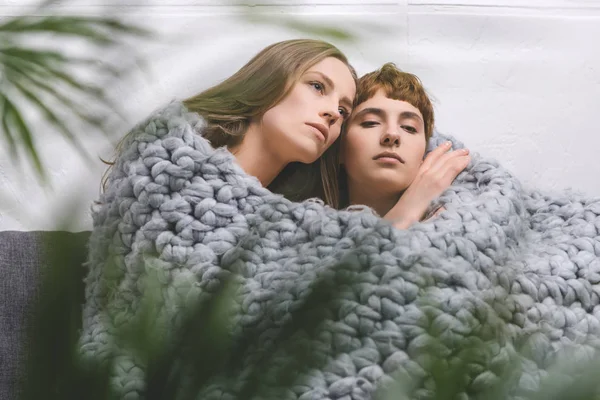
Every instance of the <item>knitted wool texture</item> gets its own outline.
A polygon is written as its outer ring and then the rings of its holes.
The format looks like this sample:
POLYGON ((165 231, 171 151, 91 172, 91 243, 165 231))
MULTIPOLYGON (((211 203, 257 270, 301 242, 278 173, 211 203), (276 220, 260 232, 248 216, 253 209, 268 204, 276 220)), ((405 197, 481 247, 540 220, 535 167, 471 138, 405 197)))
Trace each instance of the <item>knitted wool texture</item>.
MULTIPOLYGON (((201 135, 203 120, 175 101, 137 126, 117 161, 94 214, 81 341, 82 354, 97 359, 116 356, 111 380, 122 398, 144 398, 144 366, 125 349, 115 345, 114 330, 127 324, 138 311, 149 269, 140 262, 148 252, 159 255, 151 266, 157 275, 164 304, 156 314, 156 324, 177 322, 178 311, 214 290, 232 270, 239 274, 242 284, 234 327, 239 332, 252 327, 275 333, 292 308, 306 296, 312 283, 344 259, 348 261, 345 271, 355 282, 341 290, 342 298, 333 305, 313 347, 328 358, 324 367, 306 373, 306 382, 277 395, 279 399, 371 399, 376 388, 402 370, 421 384, 420 398, 427 398, 431 388, 426 375, 427 357, 420 356, 435 334, 438 354, 451 362, 457 344, 498 315, 505 325, 505 329, 487 334, 501 339, 496 349, 479 360, 464 396, 474 399, 510 369, 516 339, 528 337, 529 348, 522 371, 508 397, 518 398, 523 390, 535 389, 551 365, 556 351, 572 345, 590 355, 600 334, 600 200, 590 200, 574 194, 548 195, 523 189, 516 178, 494 162, 474 154, 470 165, 438 200, 447 209, 439 217, 399 232, 369 210, 336 211, 314 200, 295 204, 263 188, 257 179, 246 174, 227 150, 213 149, 201 135)), ((207 387, 201 398, 235 399, 236 384, 218 383, 207 387)), ((457 149, 463 146, 455 139, 436 134, 430 144, 430 149, 449 138, 457 149)))

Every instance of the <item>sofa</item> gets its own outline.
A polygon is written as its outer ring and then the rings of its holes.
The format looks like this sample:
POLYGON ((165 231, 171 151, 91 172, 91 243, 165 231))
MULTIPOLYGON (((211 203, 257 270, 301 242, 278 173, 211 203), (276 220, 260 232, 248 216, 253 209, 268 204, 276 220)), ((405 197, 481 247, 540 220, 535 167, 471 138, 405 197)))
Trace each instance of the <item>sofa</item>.
MULTIPOLYGON (((39 355, 40 359, 46 356, 47 360, 37 360, 28 332, 37 329, 36 334, 43 333, 46 340, 54 340, 53 336, 46 336, 40 327, 30 329, 34 320, 49 303, 58 304, 55 300, 76 303, 83 300, 83 278, 85 271, 84 263, 87 255, 87 243, 90 232, 43 231, 1 231, 0 236, 0 400, 17 400, 19 384, 23 375, 26 357, 31 355, 40 367, 53 362, 47 355, 39 355), (56 282, 56 275, 48 274, 50 264, 56 266, 69 275, 56 282), (53 290, 58 293, 58 298, 41 294, 41 282, 49 283, 42 288, 53 290)), ((71 311, 80 308, 81 304, 72 304, 71 311)), ((60 315, 54 322, 61 324, 60 315)), ((44 320, 52 323, 52 317, 44 320)), ((61 352, 60 344, 55 350, 61 352)), ((38 345, 48 345, 48 343, 38 343, 38 345)))

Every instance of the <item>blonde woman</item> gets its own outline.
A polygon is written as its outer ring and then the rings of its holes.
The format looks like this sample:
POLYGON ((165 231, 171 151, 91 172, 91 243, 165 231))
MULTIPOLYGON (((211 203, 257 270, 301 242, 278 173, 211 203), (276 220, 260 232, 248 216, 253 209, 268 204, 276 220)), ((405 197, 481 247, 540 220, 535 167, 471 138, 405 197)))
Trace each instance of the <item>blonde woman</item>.
MULTIPOLYGON (((316 196, 332 206, 337 202, 336 162, 330 157, 320 158, 328 147, 339 137, 342 124, 349 115, 352 109, 357 80, 356 73, 343 53, 327 42, 301 39, 280 42, 269 46, 261 51, 236 73, 221 83, 179 103, 188 112, 197 113, 207 125, 197 132, 215 147, 225 147, 236 156, 237 163, 249 174, 258 178, 262 185, 293 200, 302 200, 316 196)), ((124 150, 128 137, 118 145, 118 150, 124 150)))
MULTIPOLYGON (((103 193, 93 210, 94 226, 90 242, 89 273, 86 279, 86 298, 81 346, 84 356, 105 359, 110 353, 127 358, 126 352, 115 343, 114 326, 136 317, 148 272, 144 257, 153 256, 161 267, 158 274, 171 274, 177 283, 193 290, 185 297, 191 300, 198 291, 205 293, 203 270, 209 262, 219 263, 228 250, 247 234, 250 216, 233 215, 257 203, 257 192, 274 200, 282 199, 275 192, 296 200, 318 197, 333 205, 336 199, 335 161, 321 158, 325 151, 339 136, 342 125, 352 110, 356 86, 356 74, 344 55, 336 47, 323 41, 299 39, 275 43, 262 50, 231 77, 204 92, 180 102, 174 102, 159 110, 133 129, 119 144, 117 157, 105 176, 103 193), (238 200, 238 207, 219 207, 215 202, 229 203, 238 200), (175 270, 165 265, 176 265, 175 270)), ((157 321, 166 316, 179 319, 178 313, 169 313, 180 306, 177 289, 165 302, 172 307, 156 315, 157 321)), ((117 365, 112 372, 117 376, 139 377, 140 366, 132 361, 132 369, 125 372, 117 365)), ((144 390, 140 383, 138 395, 144 390)))

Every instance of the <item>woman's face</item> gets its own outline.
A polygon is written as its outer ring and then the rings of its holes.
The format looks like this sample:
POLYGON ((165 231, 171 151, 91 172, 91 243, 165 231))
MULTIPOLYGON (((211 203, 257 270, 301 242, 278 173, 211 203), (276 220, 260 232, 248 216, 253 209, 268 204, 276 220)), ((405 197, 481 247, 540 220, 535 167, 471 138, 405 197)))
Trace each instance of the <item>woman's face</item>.
POLYGON ((349 69, 346 64, 335 58, 331 57, 323 60, 313 66, 304 73, 294 85, 287 96, 263 115, 260 128, 267 147, 274 149, 269 153, 279 158, 283 163, 298 161, 305 163, 314 163, 339 136, 343 121, 350 113, 356 89, 355 82, 349 69))
POLYGON ((380 89, 373 97, 362 103, 355 109, 342 142, 341 158, 348 176, 348 185, 351 192, 362 188, 378 194, 398 194, 404 191, 413 181, 421 165, 426 148, 426 141, 423 117, 419 110, 407 102, 388 98, 380 89))

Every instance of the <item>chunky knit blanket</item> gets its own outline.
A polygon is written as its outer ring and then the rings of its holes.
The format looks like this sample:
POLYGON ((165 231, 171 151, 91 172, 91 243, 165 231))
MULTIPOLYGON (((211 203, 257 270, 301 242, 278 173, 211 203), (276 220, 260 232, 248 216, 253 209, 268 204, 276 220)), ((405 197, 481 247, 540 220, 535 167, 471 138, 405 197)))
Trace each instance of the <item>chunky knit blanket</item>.
MULTIPOLYGON (((352 279, 341 288, 338 300, 328 305, 329 313, 314 344, 325 360, 321 367, 303 373, 306 380, 275 398, 306 399, 372 399, 376 390, 401 372, 420 386, 418 398, 426 398, 433 388, 427 371, 432 346, 450 369, 462 356, 459 347, 473 337, 497 343, 473 364, 463 398, 477 398, 499 379, 514 371, 513 356, 519 349, 524 360, 506 398, 515 398, 536 389, 559 353, 566 348, 581 350, 578 354, 591 355, 600 335, 600 201, 569 193, 546 195, 534 190, 525 190, 516 178, 494 162, 474 154, 470 165, 438 200, 447 209, 437 217, 400 232, 366 208, 336 211, 315 200, 295 204, 263 188, 257 179, 246 174, 226 149, 213 149, 202 136, 203 120, 175 101, 135 127, 111 173, 106 190, 94 210, 94 231, 91 239, 81 349, 84 356, 103 360, 113 355, 112 382, 123 399, 145 398, 144 367, 131 353, 115 344, 114 331, 134 318, 139 309, 149 268, 140 262, 149 252, 157 256, 151 266, 157 274, 163 302, 155 320, 176 325, 178 312, 207 293, 213 292, 228 275, 235 273, 241 283, 233 330, 263 329, 265 344, 294 308, 310 293, 311 285, 344 261, 344 275, 352 279), (491 324, 496 317, 502 324, 491 324)), ((217 382, 206 387, 200 398, 236 398, 236 384, 217 382)), ((435 134, 430 145, 431 149, 449 138, 457 149, 463 145, 450 137, 435 134)))

